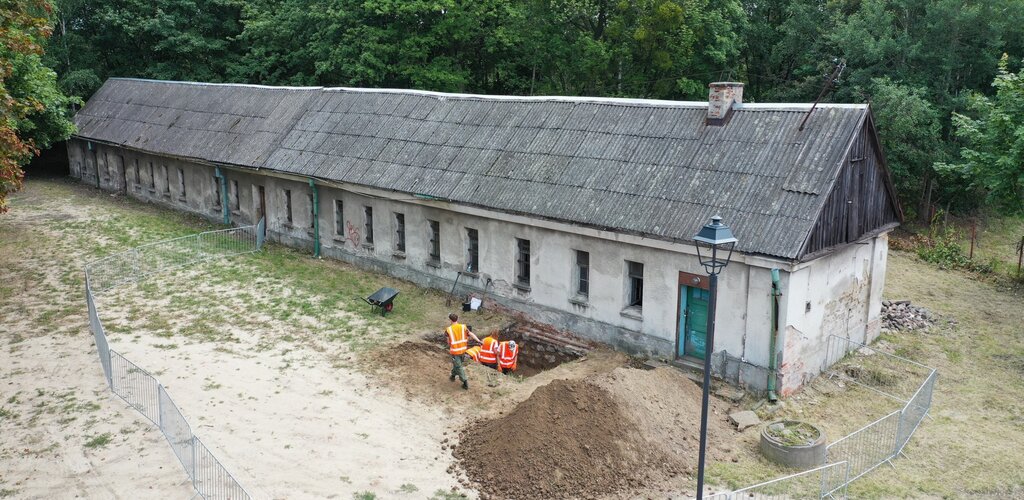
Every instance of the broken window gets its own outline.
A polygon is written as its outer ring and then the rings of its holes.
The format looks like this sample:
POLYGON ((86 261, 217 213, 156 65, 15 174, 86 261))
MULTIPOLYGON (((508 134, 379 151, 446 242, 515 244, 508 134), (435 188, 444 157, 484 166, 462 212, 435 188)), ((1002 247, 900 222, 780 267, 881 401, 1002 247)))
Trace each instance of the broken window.
POLYGON ((441 258, 440 251, 440 237, 439 222, 434 220, 428 220, 430 232, 430 248, 429 257, 431 262, 439 263, 441 258))
POLYGON ((344 220, 343 203, 342 199, 336 199, 335 202, 335 214, 334 212, 336 231, 336 235, 341 236, 345 234, 344 220))
POLYGON ((169 169, 166 165, 162 165, 163 172, 165 180, 164 186, 164 194, 168 196, 170 195, 169 169))
POLYGON ((368 245, 373 245, 374 241, 373 234, 373 211, 372 207, 364 206, 364 213, 365 235, 364 243, 368 245))
POLYGON ((516 238, 517 251, 516 266, 516 280, 518 284, 528 286, 530 283, 530 240, 516 238))
POLYGON ((185 176, 183 168, 178 168, 177 173, 179 189, 179 195, 181 199, 186 199, 186 191, 185 176))
POLYGON ((141 186, 142 181, 141 178, 141 174, 139 162, 137 158, 133 160, 135 179, 135 183, 137 187, 141 186))
POLYGON ((467 236, 468 240, 467 251, 467 271, 475 273, 479 271, 479 250, 478 231, 475 229, 467 228, 467 236))
POLYGON ((292 196, 291 195, 291 190, 284 189, 284 198, 286 213, 286 220, 288 224, 293 224, 292 196))
POLYGON ((406 251, 405 228, 405 221, 404 214, 400 213, 395 213, 396 234, 395 247, 396 251, 404 253, 406 251))
POLYGON ((212 186, 215 193, 215 202, 214 206, 219 208, 222 204, 222 199, 220 186, 218 177, 215 174, 212 178, 212 186))
POLYGON ((589 297, 589 252, 577 250, 576 251, 575 279, 576 283, 575 291, 578 296, 585 297, 589 297))
POLYGON ((150 182, 149 187, 151 191, 155 191, 156 186, 155 185, 155 173, 154 164, 151 162, 149 162, 149 178, 150 182))
POLYGON ((644 265, 638 262, 626 261, 628 272, 628 306, 638 308, 642 307, 643 297, 643 281, 644 265))

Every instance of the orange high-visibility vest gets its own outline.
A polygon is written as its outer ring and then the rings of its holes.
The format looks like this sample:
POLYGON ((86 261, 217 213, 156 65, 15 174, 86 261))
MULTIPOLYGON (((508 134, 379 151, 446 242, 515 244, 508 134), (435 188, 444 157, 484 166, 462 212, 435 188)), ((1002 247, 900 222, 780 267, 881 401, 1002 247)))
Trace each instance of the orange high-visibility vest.
POLYGON ((481 348, 478 354, 478 360, 480 363, 491 364, 497 363, 499 344, 495 338, 488 336, 483 339, 481 348))
POLYGON ((510 347, 508 342, 501 342, 499 352, 498 363, 499 369, 509 369, 513 371, 516 369, 518 354, 518 345, 514 348, 510 347))
POLYGON ((446 329, 447 338, 450 348, 450 355, 461 355, 465 353, 468 346, 468 342, 465 325, 457 323, 454 323, 446 329))
POLYGON ((479 354, 482 348, 478 346, 474 346, 467 349, 465 354, 469 356, 473 361, 479 361, 479 354))

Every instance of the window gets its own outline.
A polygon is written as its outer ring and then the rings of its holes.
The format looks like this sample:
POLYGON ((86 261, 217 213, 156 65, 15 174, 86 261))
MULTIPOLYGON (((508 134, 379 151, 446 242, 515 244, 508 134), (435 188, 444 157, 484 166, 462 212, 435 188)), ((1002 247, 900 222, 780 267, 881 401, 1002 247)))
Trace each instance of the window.
POLYGON ((373 234, 373 211, 372 207, 364 206, 365 237, 364 242, 367 245, 373 245, 374 241, 373 234))
POLYGON ((429 255, 430 261, 437 263, 440 262, 441 257, 440 252, 440 237, 439 222, 434 220, 428 220, 430 232, 430 250, 429 255))
POLYGON ((222 201, 221 191, 219 183, 219 180, 215 174, 212 178, 212 186, 215 193, 215 202, 214 207, 221 207, 222 201))
POLYGON ((133 160, 135 179, 135 184, 140 187, 142 182, 141 178, 141 174, 139 162, 137 158, 133 160))
POLYGON ((231 180, 231 193, 229 193, 229 197, 233 200, 232 205, 233 210, 237 211, 240 210, 239 188, 237 180, 231 180))
POLYGON ((182 168, 178 168, 177 171, 178 180, 179 188, 179 194, 182 199, 186 199, 186 193, 185 176, 184 172, 182 168))
POLYGON ((307 198, 309 204, 310 210, 309 214, 310 216, 309 229, 315 229, 316 217, 317 219, 313 195, 308 193, 307 198))
POLYGON ((170 194, 169 168, 165 165, 162 165, 165 180, 164 189, 164 194, 169 196, 170 194))
POLYGON ((149 161, 149 178, 150 182, 149 187, 151 191, 155 191, 155 171, 153 163, 149 161))
POLYGON ((589 297, 589 252, 576 250, 575 279, 576 282, 575 291, 578 296, 585 297, 589 297))
POLYGON ((644 264, 630 261, 626 261, 628 273, 628 281, 627 285, 628 289, 628 306, 638 308, 642 307, 643 297, 643 278, 644 264))
POLYGON ((345 235, 343 201, 338 198, 335 202, 335 211, 334 215, 335 219, 335 223, 336 235, 341 236, 345 235))
POLYGON ((475 273, 479 271, 479 250, 478 231, 475 229, 467 228, 468 245, 467 248, 467 271, 475 273))
POLYGON ((516 266, 516 280, 520 285, 530 285, 530 241, 516 238, 517 251, 516 266))
POLYGON ((286 222, 289 224, 293 223, 293 218, 292 201, 291 190, 283 190, 284 194, 284 198, 286 213, 286 222))
POLYGON ((395 250, 399 252, 406 252, 405 223, 404 214, 400 213, 395 213, 396 236, 395 245, 395 250))

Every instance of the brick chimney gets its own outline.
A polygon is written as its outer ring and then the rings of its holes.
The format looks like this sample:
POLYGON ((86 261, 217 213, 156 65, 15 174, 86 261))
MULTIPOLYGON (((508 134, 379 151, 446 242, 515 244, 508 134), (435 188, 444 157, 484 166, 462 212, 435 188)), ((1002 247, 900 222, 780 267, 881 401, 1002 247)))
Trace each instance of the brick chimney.
POLYGON ((709 103, 706 123, 709 125, 724 125, 728 120, 731 114, 730 112, 734 103, 742 103, 743 89, 743 83, 731 82, 716 82, 709 84, 709 103))

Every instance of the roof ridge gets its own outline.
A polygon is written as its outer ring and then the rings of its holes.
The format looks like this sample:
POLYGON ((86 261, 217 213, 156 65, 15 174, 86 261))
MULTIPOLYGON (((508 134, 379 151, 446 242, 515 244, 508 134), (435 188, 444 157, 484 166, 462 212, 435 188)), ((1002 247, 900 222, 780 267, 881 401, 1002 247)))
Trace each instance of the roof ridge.
MULTIPOLYGON (((244 83, 218 83, 164 80, 136 78, 112 77, 111 80, 137 81, 141 82, 204 86, 242 87, 268 89, 387 94, 414 95, 426 97, 432 97, 442 100, 452 99, 465 100, 523 102, 555 102, 605 104, 640 107, 661 107, 703 109, 708 107, 708 101, 683 101, 656 99, 589 96, 559 96, 555 95, 533 96, 498 95, 444 92, 414 89, 382 88, 308 86, 274 86, 244 83)), ((733 109, 755 111, 765 110, 780 111, 809 111, 813 103, 735 103, 733 109)), ((868 103, 817 103, 818 108, 828 108, 867 109, 868 103)))

